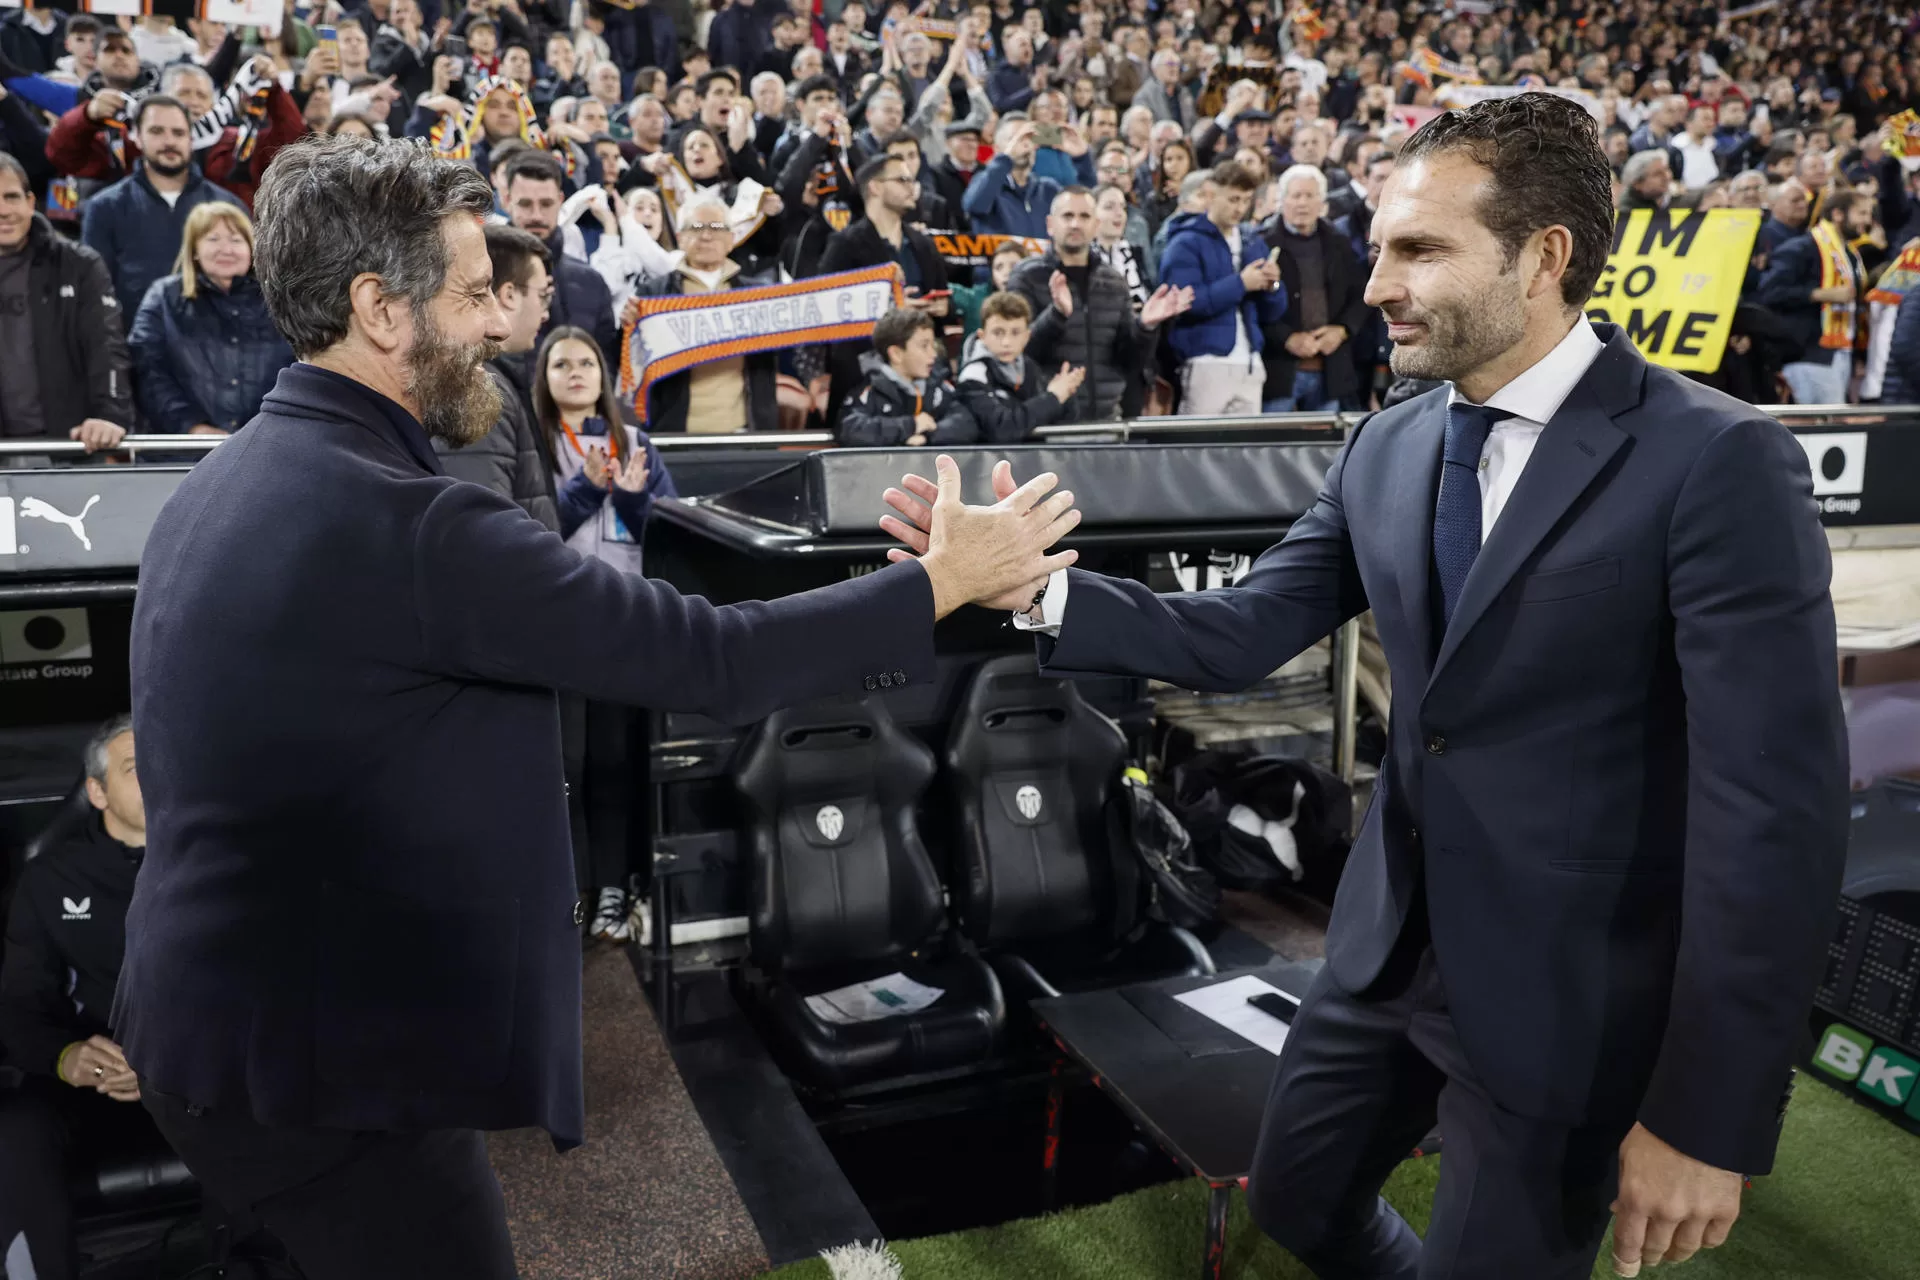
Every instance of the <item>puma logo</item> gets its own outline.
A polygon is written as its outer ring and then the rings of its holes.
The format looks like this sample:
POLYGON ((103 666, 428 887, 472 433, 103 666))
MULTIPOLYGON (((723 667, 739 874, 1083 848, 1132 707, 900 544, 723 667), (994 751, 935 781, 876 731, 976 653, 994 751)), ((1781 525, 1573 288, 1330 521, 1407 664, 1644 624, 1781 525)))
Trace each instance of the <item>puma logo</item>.
POLYGON ((21 499, 18 505, 19 515, 24 518, 37 518, 69 527, 86 551, 92 551, 92 544, 85 530, 84 522, 91 509, 100 499, 100 495, 95 494, 88 499, 80 513, 72 516, 66 515, 42 499, 29 497, 21 499))

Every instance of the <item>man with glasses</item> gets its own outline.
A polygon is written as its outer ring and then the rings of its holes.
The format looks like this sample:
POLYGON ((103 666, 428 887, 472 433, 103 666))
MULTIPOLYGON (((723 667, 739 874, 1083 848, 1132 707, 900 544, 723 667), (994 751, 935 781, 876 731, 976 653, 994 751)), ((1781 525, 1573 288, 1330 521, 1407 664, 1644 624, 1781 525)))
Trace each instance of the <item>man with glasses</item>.
POLYGON ((921 181, 923 158, 919 142, 913 134, 904 130, 884 140, 886 156, 897 162, 907 179, 913 182, 917 195, 916 202, 906 219, 908 223, 922 230, 929 228, 949 229, 953 227, 951 208, 943 197, 931 189, 929 184, 921 181))
POLYGON ((511 333, 485 367, 501 395, 501 414, 489 434, 471 444, 459 447, 438 436, 431 441, 448 475, 479 484, 512 499, 546 527, 558 532, 560 524, 551 474, 544 462, 534 421, 525 354, 533 350, 547 318, 554 290, 549 249, 537 236, 508 225, 488 225, 484 233, 492 267, 492 291, 509 322, 511 333))
MULTIPOLYGON (((943 318, 949 313, 949 284, 945 261, 930 237, 906 223, 920 201, 919 184, 891 154, 882 154, 863 164, 854 177, 866 214, 830 238, 820 261, 819 274, 824 275, 895 263, 902 269, 907 293, 906 306, 943 318)), ((858 364, 860 343, 841 343, 831 347, 831 412, 837 420, 838 410, 860 379, 858 364)))

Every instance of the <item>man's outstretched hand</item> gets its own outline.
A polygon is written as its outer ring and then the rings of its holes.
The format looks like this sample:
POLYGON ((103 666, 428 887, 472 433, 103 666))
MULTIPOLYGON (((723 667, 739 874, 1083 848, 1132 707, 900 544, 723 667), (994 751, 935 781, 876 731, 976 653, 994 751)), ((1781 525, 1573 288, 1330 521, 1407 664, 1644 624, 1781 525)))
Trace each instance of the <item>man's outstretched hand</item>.
POLYGON ((968 506, 961 501, 959 466, 944 453, 936 459, 938 483, 913 474, 902 478, 903 489, 887 489, 883 499, 901 515, 881 517, 881 527, 912 550, 890 550, 889 559, 897 563, 918 557, 933 583, 937 618, 968 602, 1006 609, 1025 608, 1053 571, 1070 566, 1078 557, 1073 550, 1049 555, 1044 553, 1081 521, 1069 491, 1046 496, 1058 483, 1058 477, 1047 472, 1016 488, 1010 463, 1002 459, 992 472, 996 502, 991 506, 968 506))
POLYGON ((1685 1261, 1701 1248, 1715 1248, 1724 1242, 1739 1212, 1743 1181, 1741 1174, 1709 1166, 1675 1149, 1637 1123, 1621 1145, 1619 1194, 1612 1207, 1615 1215, 1613 1261, 1616 1276, 1637 1277, 1642 1266, 1685 1261))

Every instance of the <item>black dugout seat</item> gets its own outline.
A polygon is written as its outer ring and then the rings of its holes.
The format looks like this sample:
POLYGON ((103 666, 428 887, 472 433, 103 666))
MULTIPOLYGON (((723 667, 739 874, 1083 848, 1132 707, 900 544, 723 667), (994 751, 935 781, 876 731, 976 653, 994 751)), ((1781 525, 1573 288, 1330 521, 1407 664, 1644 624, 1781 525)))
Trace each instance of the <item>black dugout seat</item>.
POLYGON ((746 835, 753 869, 752 960, 764 981, 757 992, 771 1026, 770 1048, 791 1077, 826 1090, 970 1065, 994 1054, 1005 1022, 1004 999, 994 973, 978 956, 958 947, 946 923, 943 888, 920 838, 915 809, 936 771, 931 751, 896 726, 880 701, 865 698, 824 702, 775 714, 758 727, 736 763, 734 780, 747 803, 746 835), (810 1009, 807 997, 897 972, 945 993, 926 1009, 867 1022, 836 1023, 810 1009))
POLYGON ((1070 681, 1040 678, 1032 655, 1011 655, 981 665, 956 715, 948 746, 948 768, 954 785, 959 825, 953 902, 962 930, 989 958, 1012 996, 1027 999, 1168 976, 1212 974, 1215 966, 1205 947, 1188 931, 1141 917, 1142 888, 1131 850, 1116 847, 1108 829, 1107 798, 1123 767, 1127 747, 1119 729, 1087 704, 1070 681))

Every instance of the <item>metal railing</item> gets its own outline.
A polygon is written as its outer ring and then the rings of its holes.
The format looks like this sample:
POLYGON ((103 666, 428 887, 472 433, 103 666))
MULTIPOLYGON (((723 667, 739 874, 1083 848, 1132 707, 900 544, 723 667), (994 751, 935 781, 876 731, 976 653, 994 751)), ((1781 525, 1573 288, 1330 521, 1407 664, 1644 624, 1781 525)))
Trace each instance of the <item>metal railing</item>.
MULTIPOLYGON (((1034 441, 1064 443, 1092 439, 1122 443, 1142 438, 1225 433, 1256 435, 1267 431, 1347 430, 1367 416, 1361 412, 1268 414, 1236 416, 1163 416, 1038 427, 1034 441)), ((825 431, 727 434, 655 433, 650 440, 663 451, 816 449, 836 446, 836 437, 825 431)), ((1832 420, 1856 425, 1910 419, 1920 425, 1920 406, 1828 405, 1757 405, 1762 412, 1785 422, 1832 420)), ((124 455, 138 461, 142 454, 208 452, 228 437, 201 435, 129 435, 114 449, 94 451, 102 455, 124 455)), ((88 452, 78 441, 0 440, 0 469, 9 457, 47 457, 57 460, 88 456, 88 452)))

